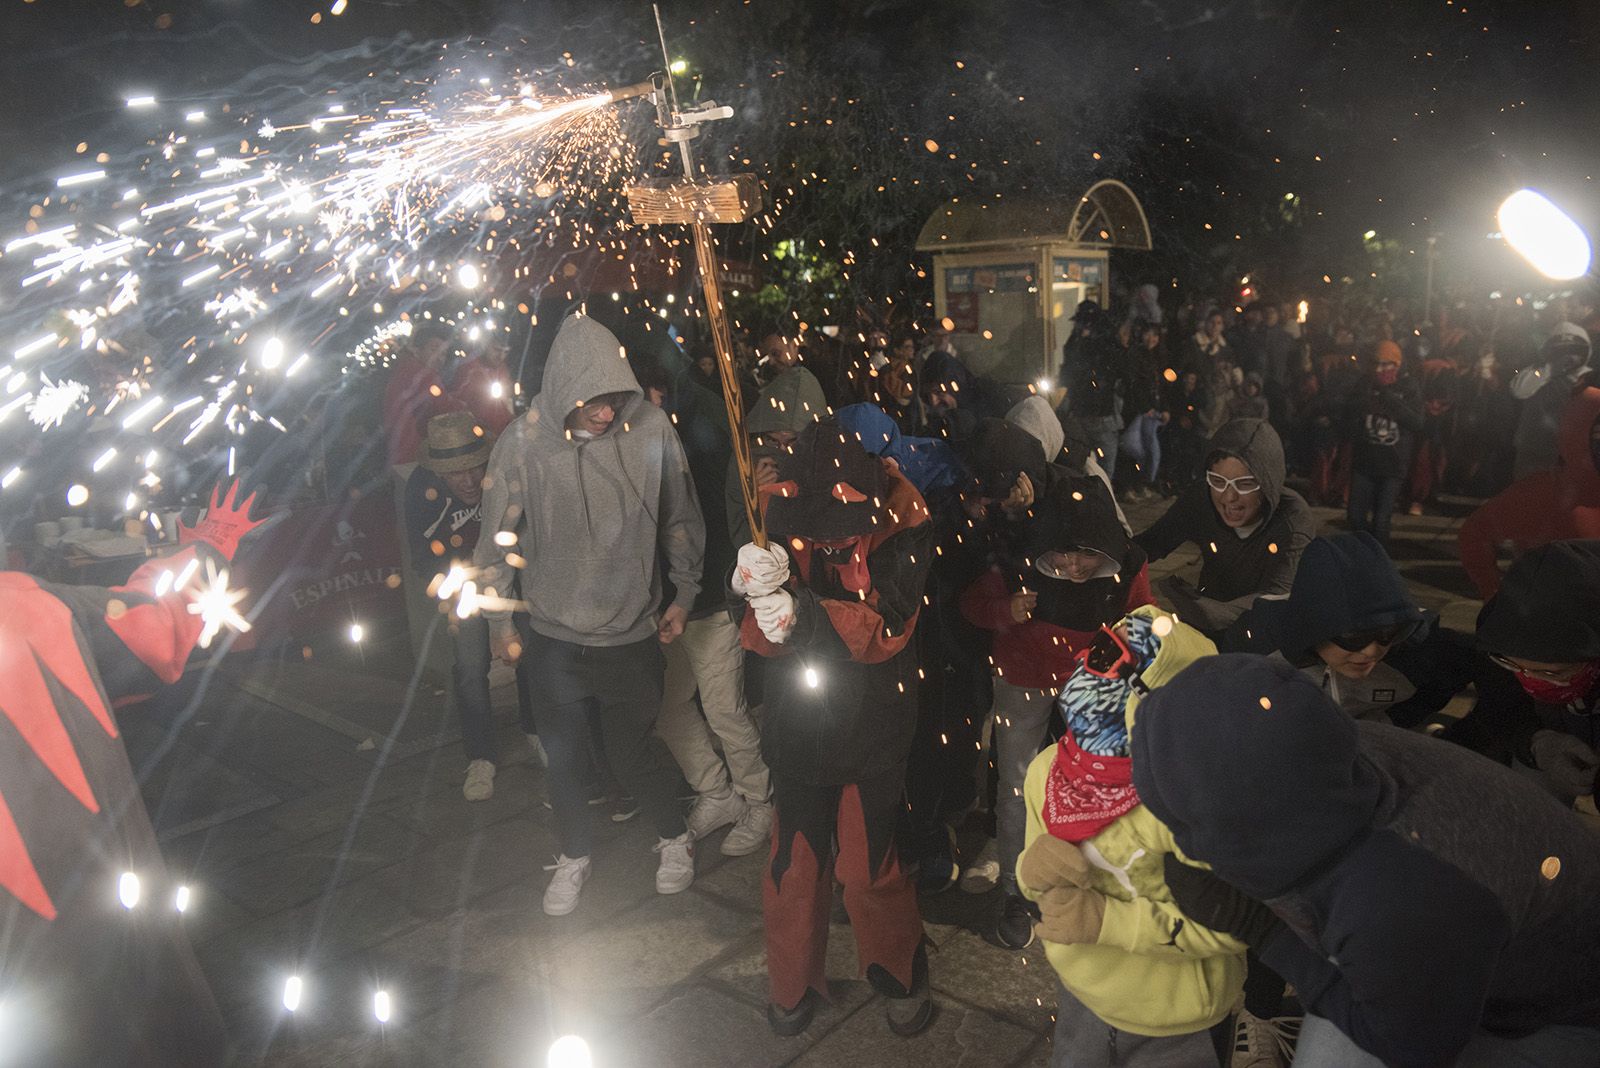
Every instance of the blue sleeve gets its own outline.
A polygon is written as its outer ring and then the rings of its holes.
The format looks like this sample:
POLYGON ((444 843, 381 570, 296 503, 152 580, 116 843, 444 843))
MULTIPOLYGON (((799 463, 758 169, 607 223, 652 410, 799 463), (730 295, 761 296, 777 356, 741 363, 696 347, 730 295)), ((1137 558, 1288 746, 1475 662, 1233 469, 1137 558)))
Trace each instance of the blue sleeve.
POLYGON ((1373 836, 1342 862, 1335 873, 1318 951, 1284 928, 1256 950, 1261 959, 1295 987, 1308 1012, 1327 1019, 1364 1050, 1393 1068, 1442 1068, 1451 1064, 1476 1031, 1499 954, 1510 934, 1509 922, 1493 894, 1452 866, 1386 832, 1373 836))

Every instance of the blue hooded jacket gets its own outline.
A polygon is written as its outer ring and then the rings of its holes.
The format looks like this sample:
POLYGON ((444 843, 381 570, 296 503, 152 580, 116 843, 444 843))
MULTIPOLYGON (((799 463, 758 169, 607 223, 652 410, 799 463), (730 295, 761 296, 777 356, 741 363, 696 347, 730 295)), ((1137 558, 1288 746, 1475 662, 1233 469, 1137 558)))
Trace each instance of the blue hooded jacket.
POLYGON ((1170 830, 1185 855, 1211 865, 1218 876, 1268 905, 1285 924, 1254 948, 1263 961, 1295 986, 1308 1011, 1327 1019, 1368 1052, 1397 1068, 1448 1066, 1478 1029, 1515 1036, 1555 1023, 1600 1028, 1600 836, 1530 781, 1459 746, 1380 724, 1352 722, 1303 674, 1277 659, 1232 653, 1198 661, 1141 702, 1132 737, 1133 781, 1143 802, 1170 830))
POLYGON ((934 497, 947 490, 959 488, 965 479, 965 472, 953 449, 944 441, 933 438, 903 435, 893 419, 875 404, 862 402, 842 408, 835 414, 839 425, 856 436, 868 453, 894 460, 904 475, 926 500, 934 497))

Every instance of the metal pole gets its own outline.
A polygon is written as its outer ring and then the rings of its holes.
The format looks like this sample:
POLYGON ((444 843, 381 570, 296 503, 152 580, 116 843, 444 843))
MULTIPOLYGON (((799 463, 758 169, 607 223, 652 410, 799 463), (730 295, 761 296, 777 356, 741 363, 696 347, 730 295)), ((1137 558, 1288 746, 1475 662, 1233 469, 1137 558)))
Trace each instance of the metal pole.
POLYGON ((1427 247, 1423 322, 1431 324, 1431 304, 1433 289, 1434 266, 1437 235, 1430 235, 1427 239, 1427 247))

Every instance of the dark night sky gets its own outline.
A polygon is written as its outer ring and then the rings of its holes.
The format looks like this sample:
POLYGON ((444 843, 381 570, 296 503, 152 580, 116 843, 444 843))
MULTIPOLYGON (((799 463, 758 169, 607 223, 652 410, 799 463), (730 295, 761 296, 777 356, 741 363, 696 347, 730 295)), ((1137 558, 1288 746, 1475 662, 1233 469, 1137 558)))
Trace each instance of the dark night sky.
MULTIPOLYGON (((1545 188, 1593 229, 1600 148, 1582 116, 1600 113, 1600 4, 1455 0, 1350 3, 1333 0, 1147 0, 1117 4, 1079 0, 878 0, 871 2, 768 0, 671 0, 663 5, 675 43, 705 74, 707 92, 734 101, 770 67, 826 72, 836 62, 843 80, 893 74, 898 83, 944 87, 958 58, 969 75, 1026 95, 1041 154, 1068 161, 1099 151, 1112 174, 1123 171, 1160 210, 1158 237, 1195 245, 1226 240, 1223 212, 1299 194, 1308 231, 1357 235, 1371 228, 1413 244, 1434 230, 1464 242, 1488 229, 1500 196, 1523 183, 1545 188), (1151 197, 1150 186, 1166 182, 1173 195, 1151 197)), ((9 59, 0 73, 6 107, 0 117, 0 182, 60 171, 80 140, 91 145, 176 121, 171 115, 128 114, 123 96, 143 88, 168 100, 251 108, 254 94, 321 90, 362 65, 362 55, 405 34, 422 42, 493 30, 523 32, 535 63, 567 50, 603 78, 639 71, 649 62, 649 4, 512 0, 351 0, 344 16, 309 20, 333 1, 298 0, 1 0, 0 29, 9 59)), ((929 114, 928 135, 943 140, 965 137, 966 159, 984 155, 969 133, 992 118, 958 98, 954 123, 929 114)))

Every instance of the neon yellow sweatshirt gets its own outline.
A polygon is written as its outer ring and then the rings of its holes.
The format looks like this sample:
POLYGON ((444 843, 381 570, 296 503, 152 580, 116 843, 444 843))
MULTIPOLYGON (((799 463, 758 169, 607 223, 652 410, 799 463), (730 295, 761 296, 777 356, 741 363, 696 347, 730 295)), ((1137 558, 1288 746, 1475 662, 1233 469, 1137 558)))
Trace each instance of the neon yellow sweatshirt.
MULTIPOLYGON (((1234 1008, 1241 993, 1245 969, 1244 944, 1183 917, 1163 880, 1163 853, 1179 853, 1169 831, 1141 804, 1080 845, 1094 870, 1095 889, 1106 896, 1106 912, 1097 944, 1065 945, 1045 941, 1045 954, 1066 988, 1106 1024, 1131 1033, 1160 1037, 1191 1033, 1217 1024, 1234 1008)), ((1148 686, 1156 687, 1197 657, 1214 653, 1210 642, 1187 626, 1177 623, 1144 677, 1148 686)), ((1056 751, 1052 745, 1031 763, 1023 792, 1028 813, 1026 843, 1047 832, 1041 816, 1046 782, 1056 751)), ((1046 888, 1020 884, 1025 896, 1036 900, 1046 888)), ((1142 616, 1163 614, 1153 607, 1137 610, 1142 616)), ((1136 698, 1130 700, 1128 717, 1132 720, 1136 698)))

